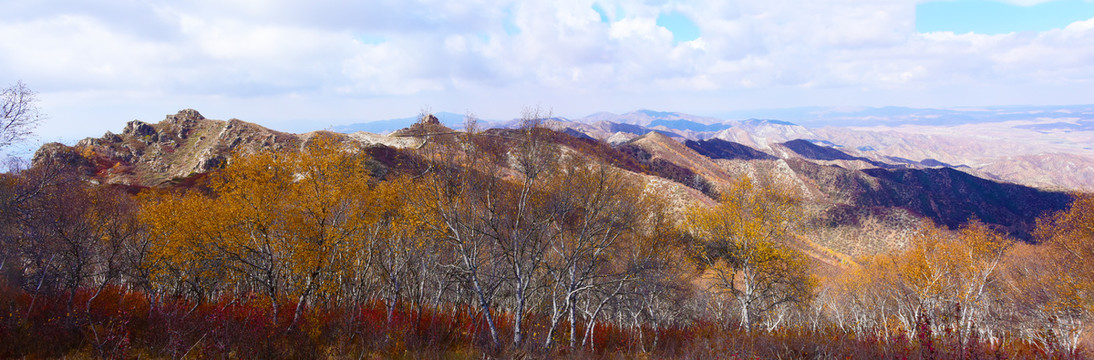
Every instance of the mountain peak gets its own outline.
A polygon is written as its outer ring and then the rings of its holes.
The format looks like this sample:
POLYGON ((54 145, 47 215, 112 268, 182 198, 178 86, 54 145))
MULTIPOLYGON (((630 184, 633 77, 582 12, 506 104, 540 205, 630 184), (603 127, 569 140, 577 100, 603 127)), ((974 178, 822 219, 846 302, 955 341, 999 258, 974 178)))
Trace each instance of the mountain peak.
POLYGON ((658 118, 679 117, 681 114, 674 112, 668 112, 658 111, 646 109, 642 109, 632 112, 633 113, 641 114, 652 117, 658 118))
POLYGON ((647 126, 656 121, 673 121, 684 120, 705 125, 722 123, 723 121, 717 118, 686 114, 677 112, 667 112, 644 109, 640 109, 623 114, 616 114, 605 112, 596 113, 578 120, 583 123, 590 124, 602 121, 607 121, 615 123, 624 124, 647 126))
POLYGON ((658 131, 651 131, 647 133, 635 139, 635 140, 642 139, 649 141, 664 143, 667 143, 671 142, 675 143, 679 142, 667 135, 658 131))
POLYGON ((797 124, 791 122, 779 120, 769 119, 761 119, 751 118, 746 120, 741 121, 741 125, 746 126, 750 126, 755 127, 767 125, 797 126, 797 124))
MULTIPOLYGON (((137 120, 129 121, 120 134, 106 133, 100 138, 85 138, 72 147, 62 146, 43 147, 41 151, 56 153, 71 152, 84 157, 88 173, 101 182, 145 186, 157 185, 168 180, 214 169, 226 163, 232 154, 256 152, 260 150, 294 148, 302 142, 300 136, 271 130, 261 126, 236 119, 226 121, 205 119, 197 110, 185 109, 174 114, 166 116, 162 122, 152 124, 137 120)), ((38 158, 50 158, 52 154, 41 154, 38 158)))
POLYGON ((179 111, 174 115, 168 115, 165 120, 171 122, 191 122, 195 121, 206 120, 206 118, 196 110, 187 108, 189 109, 183 109, 179 111))

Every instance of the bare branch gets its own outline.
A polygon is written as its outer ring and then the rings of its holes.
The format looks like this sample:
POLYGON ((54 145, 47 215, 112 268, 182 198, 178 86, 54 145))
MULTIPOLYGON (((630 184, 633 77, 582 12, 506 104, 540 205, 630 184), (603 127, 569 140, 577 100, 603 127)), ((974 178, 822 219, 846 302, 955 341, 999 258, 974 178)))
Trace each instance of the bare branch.
POLYGON ((37 93, 29 89, 22 81, 0 91, 0 149, 13 143, 25 140, 32 135, 33 131, 43 117, 40 113, 37 104, 37 93))

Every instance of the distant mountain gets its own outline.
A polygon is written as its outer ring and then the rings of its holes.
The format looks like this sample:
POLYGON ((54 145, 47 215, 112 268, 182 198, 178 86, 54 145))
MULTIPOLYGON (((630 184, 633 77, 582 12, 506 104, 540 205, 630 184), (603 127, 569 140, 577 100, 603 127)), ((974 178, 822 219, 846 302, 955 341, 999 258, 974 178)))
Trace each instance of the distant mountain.
POLYGON ((1063 123, 1068 123, 1077 118, 1086 119, 1094 119, 1094 105, 1072 105, 1070 106, 1008 106, 972 107, 941 109, 930 109, 890 106, 886 107, 810 107, 726 112, 718 115, 725 118, 763 117, 780 119, 811 127, 837 126, 842 127, 887 126, 915 125, 922 126, 951 126, 982 123, 1042 119, 1061 119, 1063 123))
POLYGON ((863 172, 891 185, 885 186, 879 195, 891 200, 890 206, 904 206, 953 229, 973 218, 1008 229, 1011 234, 1028 240, 1036 222, 1028 220, 1035 219, 1048 212, 1065 209, 1072 199, 1064 193, 1051 192, 1014 184, 1001 183, 981 178, 950 168, 933 169, 904 169, 896 170, 868 169, 863 172))
POLYGON ((1018 129, 1026 129, 1033 130, 1044 133, 1050 133, 1061 132, 1065 133, 1075 131, 1094 131, 1094 119, 1086 119, 1081 121, 1071 122, 1058 122, 1035 124, 1014 126, 1018 129))
POLYGON ((648 127, 652 128, 661 127, 679 130, 689 130, 699 132, 707 132, 724 130, 732 127, 732 125, 723 123, 715 124, 705 124, 687 120, 667 120, 660 119, 651 121, 648 127))
POLYGON ((741 126, 756 128, 768 125, 793 126, 798 125, 788 121, 768 119, 762 119, 750 118, 740 122, 741 126))
POLYGON ((954 168, 979 176, 1044 188, 1094 191, 1094 170, 1087 165, 1094 163, 1094 105, 1073 106, 960 108, 956 109, 920 109, 901 107, 861 108, 804 108, 765 112, 741 112, 764 118, 749 117, 744 120, 726 120, 674 112, 640 110, 623 114, 598 113, 579 119, 561 119, 551 124, 552 128, 615 143, 622 143, 653 131, 666 135, 681 142, 719 139, 753 148, 776 156, 778 145, 799 139, 843 152, 848 159, 830 161, 837 166, 896 168, 954 168), (816 126, 831 124, 852 125, 856 127, 816 126))
POLYGON ((857 170, 822 165, 802 158, 785 160, 794 175, 802 179, 805 186, 814 188, 833 205, 825 210, 829 219, 840 224, 856 224, 866 209, 905 209, 918 216, 930 219, 953 229, 974 218, 1007 230, 1012 235, 1029 241, 1038 217, 1067 207, 1071 200, 1066 193, 1047 191, 1015 184, 1003 183, 981 178, 951 168, 929 169, 886 169, 876 168, 857 170))
POLYGON ((695 141, 691 140, 685 141, 686 146, 702 155, 706 156, 713 159, 740 160, 771 160, 776 159, 776 157, 741 144, 716 138, 714 139, 695 141))
MULTIPOLYGON (((418 116, 409 117, 350 124, 332 127, 332 131, 343 133, 352 133, 360 131, 379 134, 389 133, 401 129, 406 128, 418 121, 418 116)), ((439 112, 432 114, 444 125, 451 128, 462 128, 467 115, 448 112, 439 112)))
POLYGON ((653 169, 660 176, 709 192, 708 185, 716 189, 738 176, 754 174, 758 172, 774 172, 793 180, 804 190, 811 203, 824 209, 823 216, 833 223, 842 225, 856 224, 871 216, 886 218, 899 217, 903 214, 929 219, 951 228, 956 228, 974 218, 997 226, 1022 239, 1030 240, 1036 218, 1050 212, 1065 209, 1071 198, 1066 194, 985 179, 951 168, 914 168, 877 162, 804 140, 796 140, 774 146, 782 151, 796 151, 785 158, 779 158, 747 146, 719 139, 689 140, 682 145, 660 133, 649 133, 617 147, 653 169), (851 162, 867 165, 861 168, 850 167, 851 162), (694 182, 695 175, 703 177, 703 183, 694 182), (834 163, 848 166, 829 166, 834 163))
POLYGON ((750 119, 738 122, 736 126, 710 134, 710 137, 739 143, 762 150, 769 150, 775 144, 798 139, 810 139, 816 137, 812 131, 800 125, 784 121, 750 119))
POLYGON ((786 142, 780 144, 799 154, 806 158, 816 160, 865 160, 864 158, 856 157, 836 149, 825 146, 820 146, 806 140, 799 139, 786 142))
POLYGON ((677 122, 686 126, 693 126, 689 124, 709 125, 722 123, 724 121, 717 118, 693 115, 675 112, 667 112, 648 110, 639 110, 623 114, 616 114, 605 112, 596 113, 574 121, 585 123, 594 123, 604 121, 622 124, 630 124, 650 127, 658 125, 650 125, 656 122, 661 122, 658 124, 663 124, 667 122, 677 122))

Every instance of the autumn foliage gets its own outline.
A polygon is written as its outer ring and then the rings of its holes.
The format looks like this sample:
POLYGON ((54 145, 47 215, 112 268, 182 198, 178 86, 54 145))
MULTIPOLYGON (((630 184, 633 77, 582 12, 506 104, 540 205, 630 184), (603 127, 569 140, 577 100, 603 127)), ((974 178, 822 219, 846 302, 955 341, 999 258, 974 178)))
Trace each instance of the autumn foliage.
POLYGON ((694 206, 684 214, 675 214, 636 172, 649 172, 647 164, 630 160, 606 145, 572 138, 537 126, 547 115, 531 109, 518 130, 445 132, 418 133, 426 142, 417 150, 364 149, 319 133, 296 150, 237 155, 222 170, 149 190, 91 184, 71 169, 78 157, 53 159, 18 173, 0 175, 0 357, 219 358, 481 358, 485 357, 760 358, 968 358, 1086 358, 1094 279, 1094 197, 1079 194, 1071 209, 1039 220, 1038 244, 1017 243, 998 230, 973 219, 955 231, 924 223, 910 231, 910 242, 892 251, 860 258, 843 267, 822 266, 810 257, 809 212, 793 186, 774 175, 742 177, 718 191, 717 206, 694 206))

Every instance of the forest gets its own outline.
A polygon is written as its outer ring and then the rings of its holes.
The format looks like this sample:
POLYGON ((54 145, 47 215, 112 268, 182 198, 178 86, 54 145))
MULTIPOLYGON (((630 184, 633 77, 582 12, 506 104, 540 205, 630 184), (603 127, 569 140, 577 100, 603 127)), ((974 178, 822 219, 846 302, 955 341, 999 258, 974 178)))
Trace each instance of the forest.
POLYGON ((1069 209, 1038 218, 1032 241, 1018 241, 994 226, 972 219, 954 230, 926 220, 904 231, 911 240, 898 250, 856 258, 840 267, 820 266, 806 249, 814 214, 798 190, 777 173, 741 176, 725 187, 698 186, 716 202, 675 209, 622 159, 611 146, 548 130, 534 113, 515 129, 478 130, 472 120, 462 132, 422 123, 402 134, 426 140, 420 148, 375 150, 320 132, 294 149, 236 154, 216 170, 179 179, 155 188, 91 182, 79 165, 96 160, 96 153, 62 153, 0 176, 0 357, 209 358, 741 358, 879 359, 1090 358, 1090 323, 1094 302, 1094 196, 1076 193, 1069 209))

